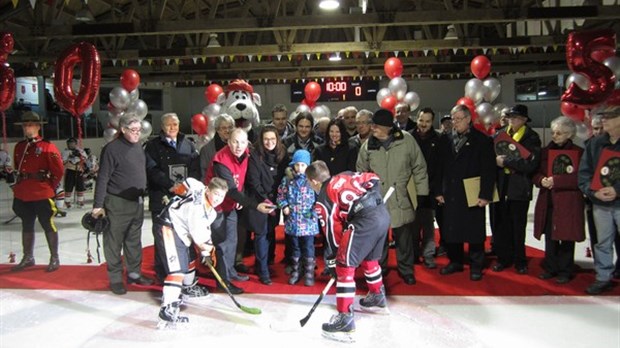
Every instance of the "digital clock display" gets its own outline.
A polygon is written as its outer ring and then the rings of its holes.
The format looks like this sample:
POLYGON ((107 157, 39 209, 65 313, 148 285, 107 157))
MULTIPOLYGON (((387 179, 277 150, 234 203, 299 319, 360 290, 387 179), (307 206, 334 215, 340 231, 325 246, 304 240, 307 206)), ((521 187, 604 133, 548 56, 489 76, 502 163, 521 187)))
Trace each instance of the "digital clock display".
MULTIPOLYGON (((379 86, 378 81, 369 81, 363 80, 361 81, 317 81, 321 87, 321 94, 317 102, 350 101, 375 101, 379 86)), ((291 103, 300 103, 304 98, 304 90, 306 83, 293 83, 291 86, 291 103)))

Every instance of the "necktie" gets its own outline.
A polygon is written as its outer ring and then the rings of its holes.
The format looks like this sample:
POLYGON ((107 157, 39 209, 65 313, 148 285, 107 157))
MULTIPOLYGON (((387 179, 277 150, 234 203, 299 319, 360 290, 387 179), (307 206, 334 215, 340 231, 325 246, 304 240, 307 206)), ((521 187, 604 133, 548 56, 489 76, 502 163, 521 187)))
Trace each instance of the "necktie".
POLYGON ((176 149, 176 141, 172 140, 171 139, 170 144, 171 146, 176 149))

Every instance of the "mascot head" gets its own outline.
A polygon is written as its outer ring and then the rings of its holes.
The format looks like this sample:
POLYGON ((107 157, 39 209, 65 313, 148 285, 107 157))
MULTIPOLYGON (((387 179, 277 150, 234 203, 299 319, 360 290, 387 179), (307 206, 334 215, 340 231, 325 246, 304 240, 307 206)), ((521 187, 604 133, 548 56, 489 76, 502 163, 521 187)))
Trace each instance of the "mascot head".
POLYGON ((221 113, 225 113, 233 117, 236 127, 249 131, 254 126, 258 126, 260 119, 259 113, 257 107, 261 105, 261 99, 259 95, 255 93, 253 88, 247 81, 238 79, 230 83, 226 88, 225 92, 218 97, 217 103, 221 105, 221 113))

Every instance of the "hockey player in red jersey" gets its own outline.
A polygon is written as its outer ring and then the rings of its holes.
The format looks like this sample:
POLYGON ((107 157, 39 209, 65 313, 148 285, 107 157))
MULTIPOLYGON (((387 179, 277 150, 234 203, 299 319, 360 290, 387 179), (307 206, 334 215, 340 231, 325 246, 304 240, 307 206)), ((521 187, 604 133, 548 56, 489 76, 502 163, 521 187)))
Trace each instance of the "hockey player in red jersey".
POLYGON ((355 329, 353 314, 353 303, 356 291, 354 275, 356 267, 362 267, 369 291, 366 297, 360 300, 360 306, 362 310, 387 313, 387 306, 382 278, 381 268, 378 261, 381 256, 390 221, 390 216, 381 197, 380 179, 375 173, 364 173, 344 172, 332 177, 324 161, 315 161, 306 169, 306 175, 312 187, 318 194, 316 208, 321 226, 327 241, 327 267, 335 268, 337 293, 336 303, 338 312, 329 322, 322 325, 323 336, 340 341, 353 342, 351 334, 355 329))
POLYGON ((226 195, 228 187, 225 181, 219 178, 213 178, 207 186, 192 178, 188 178, 182 183, 176 186, 173 191, 177 194, 158 217, 161 223, 161 234, 157 236, 165 249, 165 258, 167 262, 163 265, 166 272, 163 289, 162 303, 159 315, 158 328, 174 328, 177 323, 184 323, 190 321, 187 317, 179 315, 181 301, 186 298, 204 296, 208 295, 208 290, 198 285, 195 273, 195 263, 191 249, 195 247, 199 250, 203 258, 210 257, 214 247, 211 238, 211 225, 217 214, 215 208, 222 203, 226 195))

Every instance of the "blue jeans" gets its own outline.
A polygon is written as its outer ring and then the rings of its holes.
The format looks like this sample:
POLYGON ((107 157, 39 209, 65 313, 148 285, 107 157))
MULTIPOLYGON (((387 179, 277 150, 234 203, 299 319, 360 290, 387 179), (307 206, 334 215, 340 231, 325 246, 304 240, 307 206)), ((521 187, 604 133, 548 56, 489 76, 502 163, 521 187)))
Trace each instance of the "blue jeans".
POLYGON ((594 263, 597 281, 610 281, 614 270, 613 256, 614 240, 620 232, 620 209, 616 206, 605 206, 593 204, 593 214, 597 232, 597 243, 595 244, 594 263))
POLYGON ((315 256, 314 239, 316 238, 313 236, 291 236, 291 249, 292 247, 291 257, 299 259, 300 257, 309 258, 314 258, 315 256))

